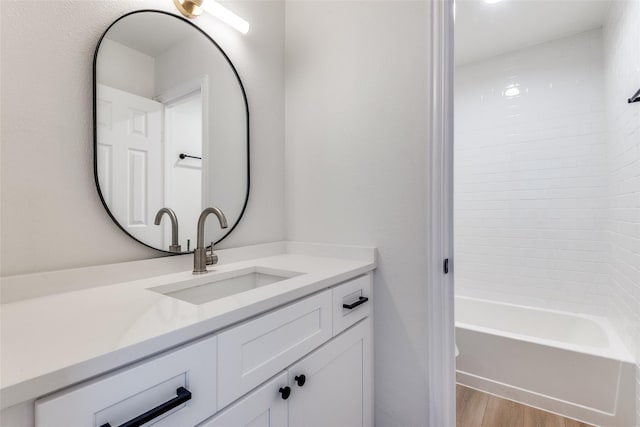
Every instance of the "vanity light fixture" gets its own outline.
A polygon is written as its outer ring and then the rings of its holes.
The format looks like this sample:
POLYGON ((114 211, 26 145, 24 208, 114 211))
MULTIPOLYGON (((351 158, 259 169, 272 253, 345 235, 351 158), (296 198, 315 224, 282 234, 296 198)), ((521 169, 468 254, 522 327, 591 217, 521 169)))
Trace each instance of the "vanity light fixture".
POLYGON ((204 10, 229 25, 243 34, 247 34, 250 26, 248 22, 226 8, 214 0, 173 0, 176 7, 185 17, 192 19, 196 18, 201 15, 204 10))

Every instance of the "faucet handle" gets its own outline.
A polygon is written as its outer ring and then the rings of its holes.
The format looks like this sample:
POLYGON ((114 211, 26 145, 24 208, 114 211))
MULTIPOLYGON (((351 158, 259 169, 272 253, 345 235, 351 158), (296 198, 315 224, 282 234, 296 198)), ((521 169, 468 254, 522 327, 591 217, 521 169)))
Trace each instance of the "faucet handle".
POLYGON ((213 249, 213 243, 212 241, 210 245, 210 249, 209 253, 205 248, 206 258, 206 265, 212 265, 217 263, 218 261, 218 256, 214 254, 213 249))

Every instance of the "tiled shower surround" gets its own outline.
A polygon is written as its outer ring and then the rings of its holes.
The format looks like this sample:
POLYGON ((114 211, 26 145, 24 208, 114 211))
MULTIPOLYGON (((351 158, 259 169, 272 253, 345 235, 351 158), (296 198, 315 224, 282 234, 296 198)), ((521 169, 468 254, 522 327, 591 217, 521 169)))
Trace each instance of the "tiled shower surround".
POLYGON ((532 306, 601 314, 606 314, 607 307, 602 302, 610 293, 606 220, 606 158, 607 154, 602 57, 602 31, 596 30, 459 67, 456 71, 455 201, 456 290, 459 294, 532 306))
MULTIPOLYGON (((640 86, 640 1, 612 1, 605 27, 470 64, 459 65, 456 70, 455 227, 456 261, 456 290, 458 294, 525 305, 607 316, 613 320, 636 360, 640 362, 640 104, 628 104, 627 100, 640 86)), ((637 426, 640 426, 640 363, 636 372, 637 426)))

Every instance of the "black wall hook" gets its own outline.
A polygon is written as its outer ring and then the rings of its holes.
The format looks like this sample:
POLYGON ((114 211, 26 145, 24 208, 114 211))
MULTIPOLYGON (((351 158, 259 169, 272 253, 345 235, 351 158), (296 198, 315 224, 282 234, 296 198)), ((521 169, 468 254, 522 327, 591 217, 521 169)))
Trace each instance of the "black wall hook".
POLYGON ((638 90, 632 97, 628 99, 628 103, 631 103, 640 102, 640 89, 638 89, 638 90))

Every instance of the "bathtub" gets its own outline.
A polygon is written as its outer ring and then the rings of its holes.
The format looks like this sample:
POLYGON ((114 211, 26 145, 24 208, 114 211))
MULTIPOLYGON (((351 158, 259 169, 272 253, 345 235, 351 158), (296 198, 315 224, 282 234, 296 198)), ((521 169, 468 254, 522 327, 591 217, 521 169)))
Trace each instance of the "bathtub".
POLYGON ((598 426, 627 427, 635 425, 635 363, 607 318, 500 303, 465 297, 456 297, 456 340, 460 353, 457 359, 457 381, 461 384, 548 411, 598 426))

